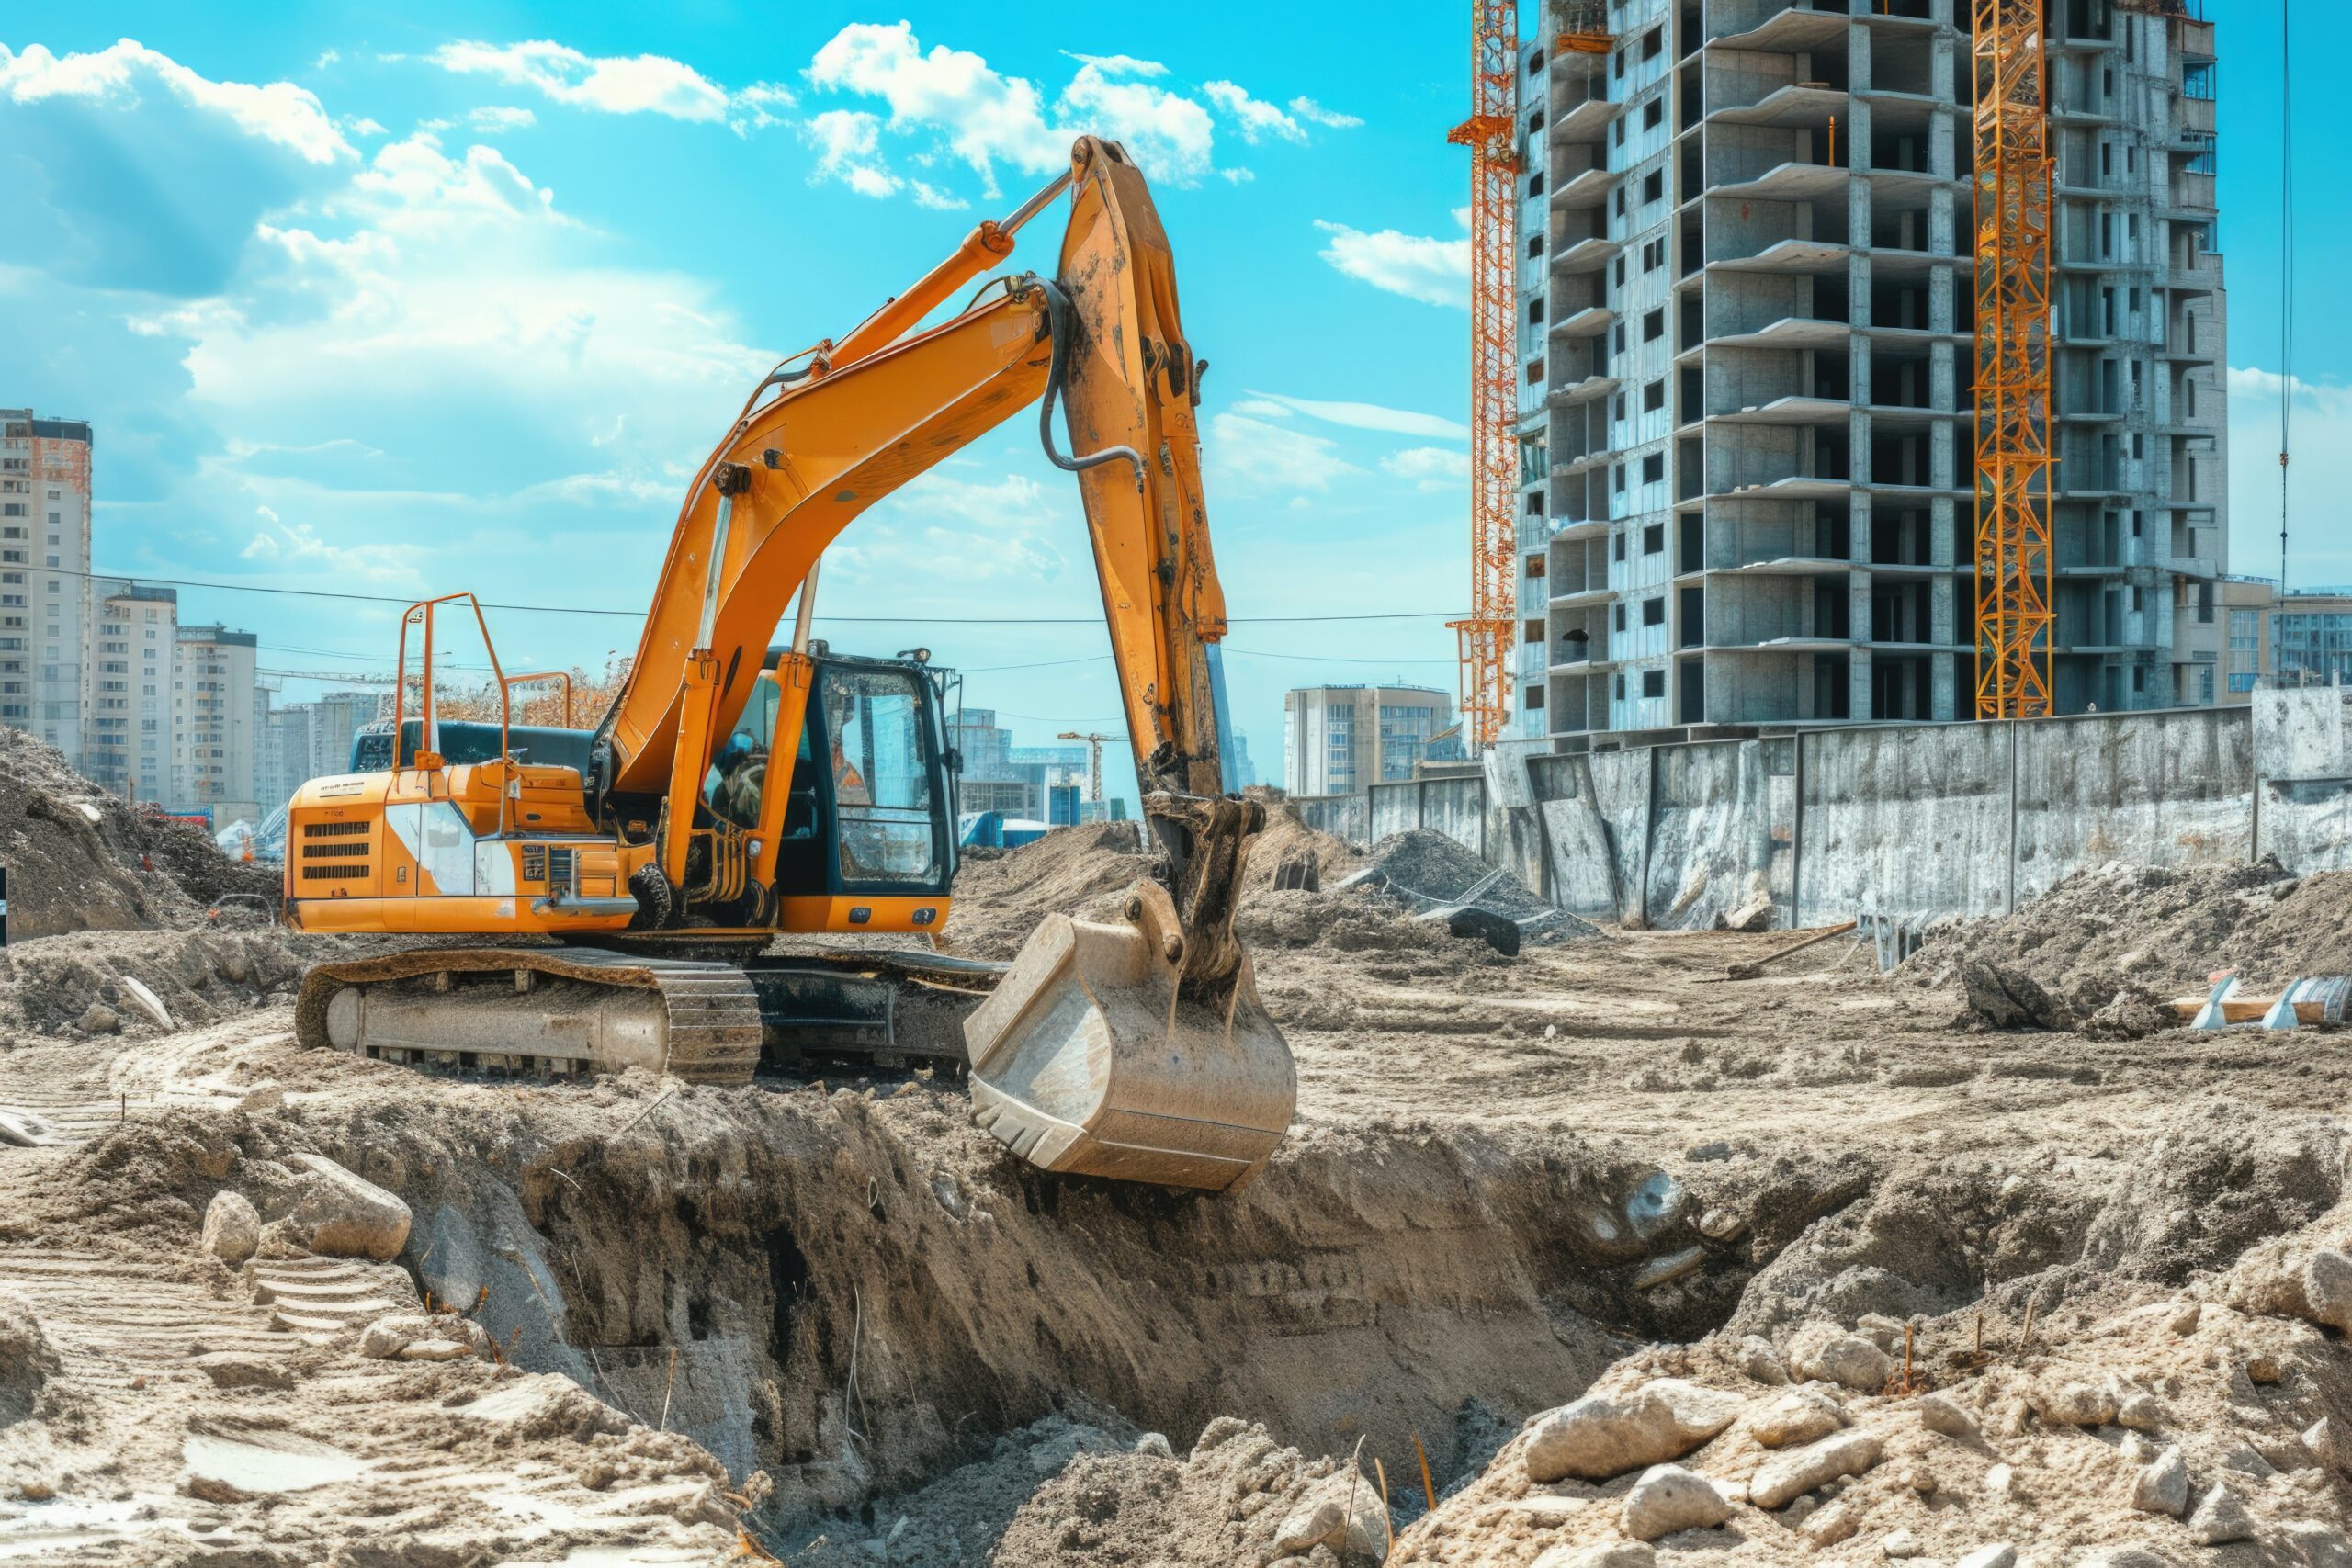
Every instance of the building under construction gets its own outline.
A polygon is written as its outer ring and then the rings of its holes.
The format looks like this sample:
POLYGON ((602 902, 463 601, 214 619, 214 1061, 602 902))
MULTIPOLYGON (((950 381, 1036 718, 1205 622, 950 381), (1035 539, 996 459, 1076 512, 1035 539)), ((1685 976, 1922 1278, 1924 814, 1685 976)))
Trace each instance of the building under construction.
MULTIPOLYGON (((1556 738, 1694 725, 1967 718, 1977 714, 1976 271, 1975 4, 1963 0, 1549 0, 1522 16, 1520 107, 1521 618, 1516 732, 1556 738)), ((2049 694, 2055 713, 2213 704, 2227 631, 2215 597, 2226 563, 2224 299, 2215 238, 2215 44, 2197 0, 2050 0, 2039 70, 2050 156, 2048 497, 2049 694)))

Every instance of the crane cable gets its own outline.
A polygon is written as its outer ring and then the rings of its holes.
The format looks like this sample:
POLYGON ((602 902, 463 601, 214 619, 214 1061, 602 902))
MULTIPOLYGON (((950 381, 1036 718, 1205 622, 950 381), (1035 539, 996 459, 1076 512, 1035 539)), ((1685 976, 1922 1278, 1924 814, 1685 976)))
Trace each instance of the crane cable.
MULTIPOLYGON (((2280 418, 2280 560, 2279 591, 2282 602, 2288 586, 2290 496, 2289 476, 2291 403, 2295 389, 2293 369, 2294 266, 2294 232, 2292 183, 2291 62, 2290 0, 2281 0, 2282 68, 2280 88, 2282 128, 2281 212, 2281 340, 2282 371, 2280 418)), ((2284 672, 2283 647, 2274 624, 2272 642, 2275 670, 2284 672)))

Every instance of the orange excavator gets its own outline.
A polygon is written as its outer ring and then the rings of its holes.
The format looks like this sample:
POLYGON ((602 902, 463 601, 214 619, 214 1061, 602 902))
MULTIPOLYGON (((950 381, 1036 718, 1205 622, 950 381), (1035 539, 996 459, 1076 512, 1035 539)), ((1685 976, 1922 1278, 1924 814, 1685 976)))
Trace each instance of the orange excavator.
POLYGON ((944 263, 838 341, 824 340, 764 377, 689 486, 626 683, 594 728, 514 725, 511 690, 534 676, 497 674, 499 723, 437 716, 432 671, 436 629, 455 614, 490 631, 470 594, 420 603, 402 616, 396 717, 357 743, 351 773, 309 781, 288 805, 285 908, 303 931, 480 938, 315 966, 304 978, 296 1020, 302 1043, 427 1066, 557 1075, 647 1068, 704 1084, 745 1084, 762 1068, 854 1046, 883 1060, 950 1055, 967 1074, 976 1121, 1043 1168, 1221 1190, 1255 1173, 1286 1132, 1295 1100, 1295 1068, 1232 929, 1240 874, 1263 807, 1223 792, 1209 649, 1227 628, 1202 495, 1195 412, 1203 369, 1181 325, 1170 249, 1142 175, 1115 141, 1078 141, 1069 169, 1002 221, 983 221, 944 263), (1050 914, 1007 968, 913 948, 843 949, 850 936, 942 931, 956 869, 955 752, 926 652, 888 660, 838 656, 809 635, 823 552, 867 507, 1033 403, 1047 457, 1080 485, 1156 862, 1107 924, 1050 914), (1015 233, 1066 192, 1069 210, 1054 274, 999 274, 940 325, 920 323, 1013 251, 1015 233), (838 933, 814 953, 770 953, 786 933, 838 933), (423 645, 417 711, 409 712, 411 631, 423 645), (1057 400, 1074 456, 1056 446, 1057 400), (922 1038, 944 1015, 951 1044, 922 1038), (790 638, 770 646, 796 604, 790 638))

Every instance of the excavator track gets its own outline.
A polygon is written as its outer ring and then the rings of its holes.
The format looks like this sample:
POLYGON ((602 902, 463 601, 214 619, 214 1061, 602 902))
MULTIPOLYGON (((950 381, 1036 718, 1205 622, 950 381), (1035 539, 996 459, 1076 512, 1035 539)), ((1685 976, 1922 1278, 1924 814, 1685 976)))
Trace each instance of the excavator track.
POLYGON ((297 1002, 297 1037, 306 1046, 341 1049, 386 1060, 458 1068, 563 1073, 618 1072, 636 1065, 701 1085, 737 1086, 749 1083, 761 1061, 763 1033, 759 996, 744 971, 725 964, 580 949, 420 949, 369 959, 320 964, 306 974, 297 1002))

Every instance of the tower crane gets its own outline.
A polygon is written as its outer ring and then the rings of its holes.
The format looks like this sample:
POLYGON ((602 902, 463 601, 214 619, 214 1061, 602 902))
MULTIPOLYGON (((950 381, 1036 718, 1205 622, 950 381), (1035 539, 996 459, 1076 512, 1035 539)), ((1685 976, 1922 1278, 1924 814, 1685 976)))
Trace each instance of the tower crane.
POLYGON ((1126 736, 1068 731, 1057 734, 1057 739, 1083 741, 1088 745, 1090 753, 1089 774, 1089 800, 1099 803, 1102 800, 1102 746, 1106 742, 1117 742, 1126 740, 1126 736))
MULTIPOLYGON (((1447 626, 1457 633, 1461 676, 1461 706, 1466 732, 1482 748, 1499 738, 1511 712, 1510 659, 1517 616, 1516 497, 1521 480, 1518 435, 1519 329, 1515 303, 1518 254, 1519 32, 1516 0, 1472 0, 1472 114, 1448 134, 1448 142, 1471 148, 1471 615, 1447 626)), ((1555 51, 1605 55, 1613 44, 1606 25, 1604 0, 1555 0, 1555 51)))

